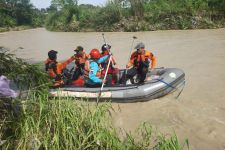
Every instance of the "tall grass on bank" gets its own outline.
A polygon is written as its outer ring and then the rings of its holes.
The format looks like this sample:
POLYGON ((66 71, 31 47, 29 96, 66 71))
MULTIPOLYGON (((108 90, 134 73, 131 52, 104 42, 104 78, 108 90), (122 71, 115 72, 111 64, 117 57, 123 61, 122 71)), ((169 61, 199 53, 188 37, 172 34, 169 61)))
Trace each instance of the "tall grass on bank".
POLYGON ((125 137, 121 138, 113 126, 113 125, 110 113, 112 111, 111 106, 109 103, 102 104, 97 107, 92 103, 88 103, 84 101, 75 101, 69 98, 57 99, 49 100, 47 95, 45 96, 35 96, 31 99, 20 104, 20 113, 15 114, 8 118, 7 121, 12 123, 7 124, 8 132, 10 129, 10 134, 4 131, 0 132, 5 138, 6 142, 2 146, 3 149, 61 149, 119 149, 117 150, 126 149, 138 149, 143 150, 147 149, 168 150, 180 150, 188 144, 182 145, 180 144, 176 135, 168 136, 163 136, 159 135, 155 132, 150 124, 144 122, 138 131, 140 137, 136 138, 128 132, 125 137))

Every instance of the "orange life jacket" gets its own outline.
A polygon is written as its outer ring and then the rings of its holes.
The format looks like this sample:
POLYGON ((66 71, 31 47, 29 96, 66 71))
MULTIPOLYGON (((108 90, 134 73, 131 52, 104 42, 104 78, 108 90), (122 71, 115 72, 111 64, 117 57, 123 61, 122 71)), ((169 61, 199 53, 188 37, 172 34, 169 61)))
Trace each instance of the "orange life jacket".
POLYGON ((80 77, 76 80, 72 81, 72 85, 77 86, 84 86, 85 84, 85 82, 84 77, 80 77))
POLYGON ((156 64, 156 60, 155 56, 150 52, 151 51, 145 50, 144 54, 140 54, 136 51, 132 53, 130 60, 130 61, 129 63, 135 67, 139 67, 139 62, 141 61, 145 61, 149 59, 151 60, 151 69, 155 68, 156 64))
POLYGON ((64 80, 63 82, 62 78, 60 78, 62 73, 62 70, 66 68, 66 66, 74 60, 74 57, 72 57, 70 58, 64 62, 63 63, 59 63, 55 60, 52 60, 48 58, 45 62, 45 66, 46 70, 50 77, 54 79, 54 87, 58 87, 64 84, 64 80))
POLYGON ((59 63, 55 60, 52 60, 48 58, 45 62, 45 68, 50 77, 55 78, 57 73, 57 63, 59 63))

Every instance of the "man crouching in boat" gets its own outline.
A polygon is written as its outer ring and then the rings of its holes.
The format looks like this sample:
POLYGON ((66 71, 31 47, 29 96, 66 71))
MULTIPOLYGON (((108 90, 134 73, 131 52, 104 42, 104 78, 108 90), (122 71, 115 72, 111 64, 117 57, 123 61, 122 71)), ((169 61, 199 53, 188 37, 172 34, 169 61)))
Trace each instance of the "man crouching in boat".
POLYGON ((64 85, 65 84, 65 80, 64 82, 62 75, 63 71, 69 63, 70 64, 75 59, 74 56, 73 56, 64 62, 60 63, 57 62, 57 54, 58 52, 54 50, 50 50, 48 53, 48 58, 45 62, 45 69, 49 75, 50 77, 54 79, 54 82, 53 87, 60 87, 64 85))
POLYGON ((102 63, 107 60, 109 56, 108 55, 101 57, 101 55, 98 49, 92 49, 90 53, 90 59, 85 62, 85 71, 86 85, 89 87, 100 87, 104 81, 105 84, 107 82, 102 80, 104 79, 101 79, 101 70, 99 66, 100 63, 102 63))
POLYGON ((122 78, 123 79, 122 83, 126 82, 127 79, 130 79, 132 84, 134 84, 134 79, 132 78, 136 75, 138 75, 138 82, 139 84, 143 84, 145 80, 147 74, 149 70, 149 64, 151 64, 150 69, 152 70, 155 68, 156 64, 156 59, 154 55, 148 50, 145 49, 145 45, 142 43, 140 43, 135 46, 136 51, 132 53, 129 63, 126 65, 127 71, 126 75, 124 74, 122 78), (128 69, 129 67, 131 69, 128 69))
POLYGON ((77 47, 74 51, 77 53, 74 55, 75 59, 75 64, 76 66, 75 71, 73 75, 72 80, 76 80, 81 76, 83 75, 85 63, 89 57, 89 55, 87 55, 84 51, 83 47, 79 46, 77 46, 77 47))

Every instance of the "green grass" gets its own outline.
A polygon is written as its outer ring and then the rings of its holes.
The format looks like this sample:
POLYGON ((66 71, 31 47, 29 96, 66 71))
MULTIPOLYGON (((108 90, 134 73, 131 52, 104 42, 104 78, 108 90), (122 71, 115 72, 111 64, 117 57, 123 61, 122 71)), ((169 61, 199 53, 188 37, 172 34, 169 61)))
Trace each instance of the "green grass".
POLYGON ((188 142, 184 145, 180 145, 176 134, 166 137, 155 132, 149 123, 143 123, 137 131, 138 135, 138 138, 128 132, 125 137, 121 138, 112 124, 112 119, 110 114, 113 110, 110 103, 103 103, 97 106, 95 103, 90 103, 83 101, 76 101, 70 98, 59 98, 49 99, 48 95, 35 96, 35 95, 28 100, 17 103, 17 108, 19 105, 19 113, 14 110, 11 110, 11 115, 4 119, 1 126, 7 126, 7 130, 1 130, 0 134, 6 142, 2 146, 3 149, 62 149, 129 149, 150 149, 165 150, 169 149, 180 150, 185 146, 188 146, 188 142))

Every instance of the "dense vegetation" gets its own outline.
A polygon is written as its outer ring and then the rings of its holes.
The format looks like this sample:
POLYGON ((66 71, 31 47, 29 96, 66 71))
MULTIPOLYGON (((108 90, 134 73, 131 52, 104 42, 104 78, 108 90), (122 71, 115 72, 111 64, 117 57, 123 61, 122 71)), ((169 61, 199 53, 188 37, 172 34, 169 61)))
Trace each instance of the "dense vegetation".
POLYGON ((45 73, 36 66, 28 64, 21 59, 17 58, 13 55, 9 54, 4 48, 0 48, 0 75, 5 75, 19 85, 25 85, 20 87, 26 87, 30 93, 24 96, 13 99, 0 97, 0 149, 52 149, 56 150, 67 149, 114 149, 118 150, 123 149, 138 149, 142 150, 146 149, 167 150, 179 150, 189 146, 187 140, 182 144, 179 143, 178 137, 174 134, 165 136, 155 131, 153 127, 148 123, 143 123, 137 131, 138 138, 128 132, 122 136, 118 132, 113 126, 112 119, 110 114, 113 110, 110 103, 103 103, 97 106, 96 104, 84 101, 76 101, 71 98, 51 98, 48 94, 48 84, 49 80, 46 76, 45 73))
POLYGON ((170 29, 185 29, 208 28, 213 28, 224 27, 225 23, 225 0, 109 0, 107 4, 103 7, 88 5, 78 5, 76 0, 52 0, 51 8, 55 8, 49 14, 46 22, 46 26, 49 30, 62 31, 138 31, 170 29))
MULTIPOLYGON (((45 11, 43 10, 39 10, 33 6, 30 2, 30 0, 0 0, 0 31, 9 30, 11 29, 9 28, 14 28, 19 26, 22 28, 39 27, 44 25, 45 17, 45 11)), ((15 29, 20 29, 18 28, 17 28, 15 29)))
POLYGON ((105 6, 95 6, 88 4, 77 5, 79 0, 52 0, 49 8, 40 10, 34 7, 30 2, 30 0, 0 0, 0 31, 8 30, 11 28, 19 26, 28 27, 39 27, 45 25, 47 29, 54 31, 147 31, 152 30, 175 29, 186 29, 209 28, 219 28, 225 26, 225 0, 108 0, 105 6))
POLYGON ((42 71, 40 71, 40 66, 37 64, 33 64, 31 65, 26 62, 23 60, 14 56, 14 55, 9 53, 9 50, 5 48, 0 46, 0 75, 4 75, 13 80, 17 86, 18 89, 22 91, 26 90, 28 89, 30 93, 32 89, 33 91, 34 89, 35 93, 39 92, 40 93, 48 91, 48 89, 47 87, 51 85, 51 81, 48 76, 47 74, 42 71), (32 88, 36 87, 35 88, 35 89, 32 88))

